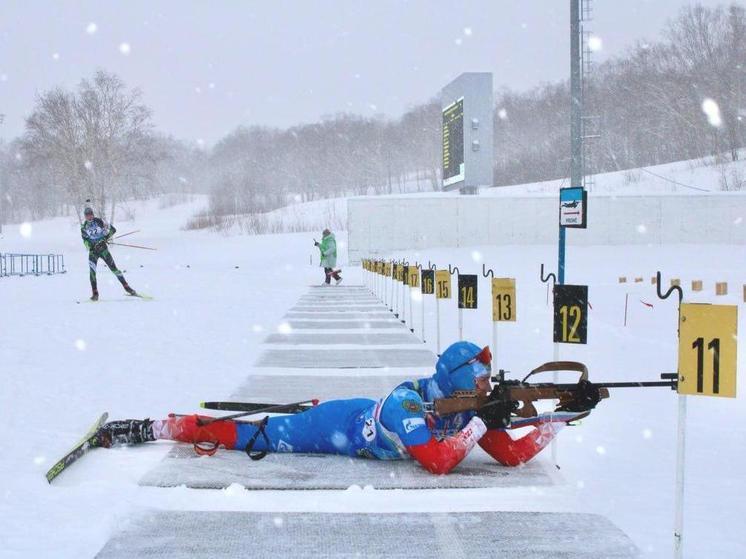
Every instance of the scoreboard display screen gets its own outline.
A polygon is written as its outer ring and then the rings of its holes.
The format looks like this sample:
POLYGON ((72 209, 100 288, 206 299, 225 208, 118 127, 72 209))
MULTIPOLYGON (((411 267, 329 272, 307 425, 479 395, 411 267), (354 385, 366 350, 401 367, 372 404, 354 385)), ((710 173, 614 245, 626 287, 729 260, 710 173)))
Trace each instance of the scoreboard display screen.
POLYGON ((462 97, 455 102, 443 109, 442 116, 443 150, 443 183, 444 187, 463 181, 465 177, 464 166, 464 111, 463 106, 464 98, 462 97))

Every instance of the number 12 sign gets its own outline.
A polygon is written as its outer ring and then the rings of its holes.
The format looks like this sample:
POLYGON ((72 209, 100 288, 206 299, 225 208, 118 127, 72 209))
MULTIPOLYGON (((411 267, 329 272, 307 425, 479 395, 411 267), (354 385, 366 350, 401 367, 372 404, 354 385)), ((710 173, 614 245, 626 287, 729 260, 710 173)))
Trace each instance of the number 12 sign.
POLYGON ((587 294, 588 288, 584 285, 564 285, 554 285, 554 317, 553 338, 555 343, 587 344, 587 316, 588 302, 587 294))

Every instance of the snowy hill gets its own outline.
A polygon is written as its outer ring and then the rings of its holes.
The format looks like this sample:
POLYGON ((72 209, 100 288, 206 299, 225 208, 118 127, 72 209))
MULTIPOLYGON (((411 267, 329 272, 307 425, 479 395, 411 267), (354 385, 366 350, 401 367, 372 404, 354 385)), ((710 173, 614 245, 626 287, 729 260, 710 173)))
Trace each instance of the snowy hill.
MULTIPOLYGON (((684 161, 649 167, 594 175, 594 183, 590 190, 591 196, 606 195, 615 196, 657 194, 681 194, 696 195, 706 193, 724 192, 724 186, 733 191, 746 190, 746 150, 743 150, 740 161, 715 164, 711 159, 684 161)), ((309 231, 319 231, 328 225, 335 230, 347 229, 347 210, 346 197, 294 204, 252 217, 238 217, 235 224, 227 230, 233 232, 260 232, 267 233, 309 231)), ((560 188, 569 186, 568 179, 482 189, 478 196, 498 197, 555 196, 560 188)), ((404 186, 408 193, 373 196, 377 199, 452 197, 459 196, 458 192, 416 192, 413 184, 411 189, 404 186)))

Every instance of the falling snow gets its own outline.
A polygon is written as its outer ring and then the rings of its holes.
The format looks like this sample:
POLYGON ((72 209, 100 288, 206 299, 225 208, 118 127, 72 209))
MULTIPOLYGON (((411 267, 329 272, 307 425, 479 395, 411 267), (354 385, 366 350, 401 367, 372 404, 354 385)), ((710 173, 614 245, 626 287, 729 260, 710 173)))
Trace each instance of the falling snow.
POLYGON ((710 98, 705 98, 702 103, 702 110, 707 117, 709 124, 715 127, 720 127, 722 124, 722 120, 719 106, 716 101, 710 98))

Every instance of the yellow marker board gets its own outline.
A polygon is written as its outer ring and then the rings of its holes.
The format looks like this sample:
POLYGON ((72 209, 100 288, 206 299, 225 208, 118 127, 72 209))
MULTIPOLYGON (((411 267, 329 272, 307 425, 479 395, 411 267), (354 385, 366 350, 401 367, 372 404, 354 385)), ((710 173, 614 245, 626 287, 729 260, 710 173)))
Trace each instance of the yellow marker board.
POLYGON ((419 269, 415 266, 410 266, 408 269, 408 282, 409 287, 419 287, 419 269))
POLYGON ((441 299, 451 299, 451 276, 449 270, 435 270, 436 298, 441 299))
POLYGON ((515 278, 492 278, 492 320, 496 322, 499 321, 516 321, 517 306, 515 282, 515 278))
POLYGON ((682 304, 680 308, 679 335, 679 379, 678 390, 679 394, 736 397, 737 331, 737 307, 732 305, 682 304))

